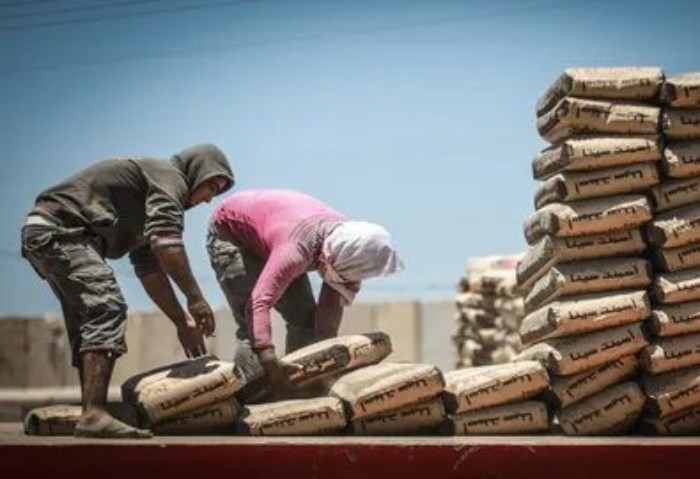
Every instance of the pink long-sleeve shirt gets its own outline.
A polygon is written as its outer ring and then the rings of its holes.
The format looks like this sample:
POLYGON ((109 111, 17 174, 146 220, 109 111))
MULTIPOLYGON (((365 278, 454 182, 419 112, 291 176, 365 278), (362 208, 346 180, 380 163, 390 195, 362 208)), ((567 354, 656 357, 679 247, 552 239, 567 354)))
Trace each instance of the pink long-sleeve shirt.
MULTIPOLYGON (((238 245, 267 260, 253 290, 249 304, 248 329, 253 348, 258 350, 272 347, 272 339, 270 310, 274 307, 293 280, 309 271, 317 270, 323 241, 333 228, 347 218, 317 199, 295 191, 266 189, 245 191, 230 195, 213 212, 212 223, 219 235, 224 238, 230 238, 238 245)), ((324 282, 322 286, 316 312, 315 332, 318 339, 336 336, 342 314, 341 295, 324 282)))

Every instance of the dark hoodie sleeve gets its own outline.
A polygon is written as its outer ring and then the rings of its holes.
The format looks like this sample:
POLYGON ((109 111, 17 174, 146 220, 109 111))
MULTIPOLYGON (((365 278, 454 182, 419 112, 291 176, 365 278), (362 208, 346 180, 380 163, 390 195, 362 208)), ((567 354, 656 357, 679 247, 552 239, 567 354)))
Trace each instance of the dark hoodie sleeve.
POLYGON ((145 201, 145 214, 144 237, 150 241, 155 237, 159 237, 159 245, 172 244, 182 244, 181 234, 184 228, 184 208, 188 195, 188 188, 183 174, 168 161, 145 159, 139 162, 147 184, 147 189, 145 201), (167 243, 162 241, 168 239, 167 243))

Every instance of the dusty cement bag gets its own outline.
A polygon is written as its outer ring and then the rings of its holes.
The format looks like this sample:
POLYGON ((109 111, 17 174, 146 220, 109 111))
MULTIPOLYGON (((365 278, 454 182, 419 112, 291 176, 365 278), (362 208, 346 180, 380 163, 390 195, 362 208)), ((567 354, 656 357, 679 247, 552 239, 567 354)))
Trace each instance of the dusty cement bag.
POLYGON ((628 355, 611 362, 582 372, 572 376, 556 376, 552 378, 550 388, 547 392, 548 397, 557 407, 564 408, 595 394, 615 384, 629 380, 635 376, 639 368, 638 359, 633 355, 628 355))
POLYGON ((658 270, 664 272, 673 272, 693 268, 700 266, 700 243, 694 243, 675 248, 663 249, 658 249, 654 251, 654 256, 655 264, 658 270))
POLYGON ((656 136, 646 137, 597 137, 571 138, 543 150, 532 162, 532 172, 535 180, 545 180, 559 173, 571 171, 590 171, 619 166, 651 162, 655 162, 661 159, 660 137, 656 136))
POLYGON ((494 314, 482 310, 467 308, 460 310, 459 317, 460 322, 479 327, 489 328, 496 327, 502 324, 502 320, 494 314))
POLYGON ((235 399, 231 398, 212 405, 206 406, 166 420, 154 426, 152 431, 157 435, 195 435, 232 433, 234 429, 235 421, 239 411, 239 405, 235 399))
POLYGON ((657 375, 643 375, 641 382, 642 387, 647 397, 647 406, 653 416, 658 417, 665 417, 683 410, 700 405, 700 365, 657 375))
POLYGON ((662 337, 682 335, 700 332, 700 301, 694 301, 659 307, 653 311, 647 325, 649 329, 654 335, 662 337))
POLYGON ((524 234, 529 245, 533 245, 547 235, 552 235, 558 237, 565 237, 589 235, 621 230, 636 228, 651 220, 652 216, 651 207, 646 197, 641 195, 622 195, 610 197, 576 201, 568 204, 558 203, 549 204, 532 214, 524 223, 524 234))
POLYGON ((538 187, 534 197, 534 207, 539 209, 550 203, 567 202, 584 199, 639 192, 659 183, 659 178, 656 163, 641 163, 639 164, 627 165, 586 172, 566 172, 555 175, 548 179, 538 187))
POLYGON ((666 338, 657 338, 640 352, 639 358, 643 368, 652 375, 675 370, 700 364, 700 334, 690 334, 688 335, 677 336, 666 338))
POLYGON ((443 433, 451 435, 485 435, 508 434, 528 434, 546 431, 549 429, 549 419, 546 405, 538 401, 525 401, 496 406, 464 413, 454 416, 450 416, 443 426, 443 433))
POLYGON ((516 357, 516 361, 525 360, 537 360, 545 366, 549 372, 563 376, 573 375, 602 365, 616 360, 624 356, 635 354, 648 344, 644 336, 640 322, 632 324, 604 330, 586 334, 549 340, 545 343, 538 343, 524 350, 516 357))
POLYGON ((290 400, 245 406, 241 411, 236 422, 236 430, 238 434, 254 436, 292 436, 328 434, 338 432, 346 426, 347 422, 343 409, 342 403, 339 399, 331 397, 319 397, 319 398, 296 400, 290 400))
POLYGON ((648 240, 652 245, 665 248, 677 247, 697 242, 700 242, 700 204, 696 203, 687 206, 667 211, 657 215, 652 223, 647 226, 647 236, 648 240))
POLYGON ((520 337, 523 344, 528 344, 548 339, 592 332, 643 321, 649 317, 651 313, 648 296, 644 290, 613 293, 606 292, 591 295, 577 296, 566 300, 553 302, 535 311, 524 318, 519 329, 520 337))
POLYGON ((700 433, 700 408, 696 407, 661 418, 646 417, 641 419, 641 425, 642 429, 659 435, 670 436, 693 435, 700 433))
POLYGON ((646 247, 640 229, 632 229, 594 235, 559 238, 551 236, 546 236, 535 245, 528 250, 519 264, 516 272, 518 283, 521 288, 528 288, 538 279, 542 277, 550 268, 558 264, 586 259, 601 258, 620 256, 633 256, 644 251, 646 247))
POLYGON ((661 165, 664 172, 667 176, 675 178, 684 178, 700 176, 700 141, 688 141, 668 144, 665 149, 661 165))
POLYGON ((497 314, 509 313, 521 316, 524 312, 524 304, 522 298, 517 298, 501 297, 496 295, 467 292, 458 295, 456 299, 456 306, 458 310, 475 309, 483 310, 490 313, 497 314))
POLYGON ((549 381, 549 377, 545 369, 537 361, 523 361, 523 362, 489 366, 483 366, 457 370, 445 373, 445 389, 443 397, 447 411, 451 413, 460 413, 502 404, 520 401, 531 398, 547 388, 549 381))
POLYGON ((341 336, 320 341, 283 356, 280 360, 284 363, 294 364, 302 367, 291 372, 288 379, 292 385, 300 388, 315 382, 338 374, 342 372, 379 362, 392 352, 392 344, 389 336, 380 332, 374 332, 363 334, 341 336))
POLYGON ((471 273, 484 273, 496 270, 506 271, 514 269, 518 262, 521 258, 522 254, 512 254, 510 255, 499 255, 472 257, 468 258, 466 268, 471 273))
POLYGON ((663 103, 672 107, 681 108, 700 108, 700 72, 692 72, 668 78, 667 78, 661 89, 660 98, 663 103))
POLYGON ((631 381, 612 386, 590 397, 561 410, 555 415, 556 421, 564 434, 572 436, 595 435, 610 435, 624 433, 634 424, 641 413, 644 405, 645 398, 638 385, 631 381))
POLYGON ((469 291, 486 295, 498 295, 513 298, 520 295, 520 291, 517 286, 517 282, 515 276, 515 269, 510 270, 494 270, 482 272, 470 273, 467 279, 469 291))
POLYGON ((584 135, 656 135, 660 130, 660 108, 646 105, 593 100, 570 97, 565 97, 558 104, 537 118, 537 128, 542 138, 551 143, 557 143, 570 137, 584 135))
POLYGON ((345 403, 349 418, 355 420, 396 409, 406 405, 420 402, 440 395, 444 388, 444 380, 441 372, 435 366, 426 364, 394 363, 384 363, 366 367, 349 373, 339 378, 331 387, 330 395, 339 398, 345 403))
POLYGON ((654 202, 655 210, 659 212, 665 211, 694 203, 700 202, 700 177, 695 177, 691 178, 684 178, 665 181, 651 188, 650 191, 654 202))
POLYGON ((642 258, 629 257, 588 260, 561 264, 553 267, 541 278, 535 283, 525 299, 525 305, 526 311, 533 311, 537 308, 549 302, 561 297, 607 291, 613 291, 627 289, 643 288, 652 283, 652 273, 650 263, 642 258))
POLYGON ((652 285, 651 290, 652 297, 659 303, 664 304, 673 304, 692 301, 700 299, 700 267, 676 272, 660 274, 656 276, 652 285))
POLYGON ((633 101, 654 101, 661 88, 664 81, 664 74, 662 69, 657 67, 589 67, 585 68, 569 68, 549 87, 544 95, 538 100, 536 110, 538 117, 555 106, 562 98, 569 96, 584 98, 624 100, 633 101))
POLYGON ((244 384, 244 379, 240 370, 234 363, 214 360, 205 362, 193 361, 173 368, 163 377, 161 372, 155 374, 159 378, 153 381, 147 381, 148 377, 142 379, 140 388, 136 394, 136 403, 143 422, 148 425, 154 425, 169 419, 224 400, 232 397, 244 384))
POLYGON ((197 369, 205 369, 208 363, 220 360, 215 355, 208 355, 197 358, 186 360, 158 367, 130 377, 122 384, 121 389, 122 400, 127 403, 136 403, 141 390, 145 387, 164 378, 177 373, 175 372, 184 368, 188 370, 191 368, 197 369))
MULTIPOLYGON (((23 424, 25 434, 29 435, 50 436, 58 436, 73 435, 75 427, 82 413, 82 407, 78 405, 67 405, 55 404, 57 405, 44 406, 31 409, 25 416, 23 424)), ((136 408, 130 404, 120 403, 107 403, 107 410, 112 416, 129 425, 137 427, 139 423, 136 408)))
POLYGON ((666 138, 673 141, 680 140, 700 139, 700 109, 682 110, 684 109, 666 109, 662 111, 661 122, 663 126, 663 132, 666 138))
POLYGON ((445 420, 446 414, 442 400, 439 396, 430 400, 420 403, 407 405, 395 410, 389 411, 370 417, 352 421, 349 426, 349 432, 354 435, 382 435, 415 434, 420 433, 427 434, 435 432, 445 420))

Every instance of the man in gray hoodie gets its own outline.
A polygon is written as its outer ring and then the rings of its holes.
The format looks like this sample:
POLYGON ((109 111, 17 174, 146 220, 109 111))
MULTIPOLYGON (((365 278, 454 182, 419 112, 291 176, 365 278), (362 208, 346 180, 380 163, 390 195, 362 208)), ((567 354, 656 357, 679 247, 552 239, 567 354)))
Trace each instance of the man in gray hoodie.
POLYGON ((73 363, 80 373, 83 411, 75 430, 76 437, 151 437, 151 432, 126 425, 112 417, 106 410, 108 388, 115 360, 126 351, 125 336, 127 306, 116 282, 113 270, 105 260, 128 256, 147 294, 176 327, 178 338, 188 358, 205 354, 204 337, 212 334, 215 326, 213 314, 191 271, 182 238, 185 210, 210 199, 232 187, 234 178, 226 156, 215 145, 192 146, 167 160, 147 158, 107 159, 89 167, 40 194, 22 230, 22 252, 40 276, 47 282, 60 301, 71 347, 73 363), (171 284, 171 279, 186 298, 188 315, 178 301, 171 284))

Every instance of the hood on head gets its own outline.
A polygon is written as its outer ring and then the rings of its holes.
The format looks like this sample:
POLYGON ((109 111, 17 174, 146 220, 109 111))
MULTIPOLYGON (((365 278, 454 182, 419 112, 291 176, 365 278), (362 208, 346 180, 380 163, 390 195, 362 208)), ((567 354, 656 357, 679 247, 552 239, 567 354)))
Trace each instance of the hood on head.
POLYGON ((221 190, 221 194, 231 188, 234 183, 234 178, 232 170, 224 153, 219 148, 212 144, 199 144, 186 149, 174 155, 172 159, 173 163, 182 171, 186 179, 189 191, 191 192, 206 181, 214 177, 224 177, 228 180, 227 185, 221 190))

